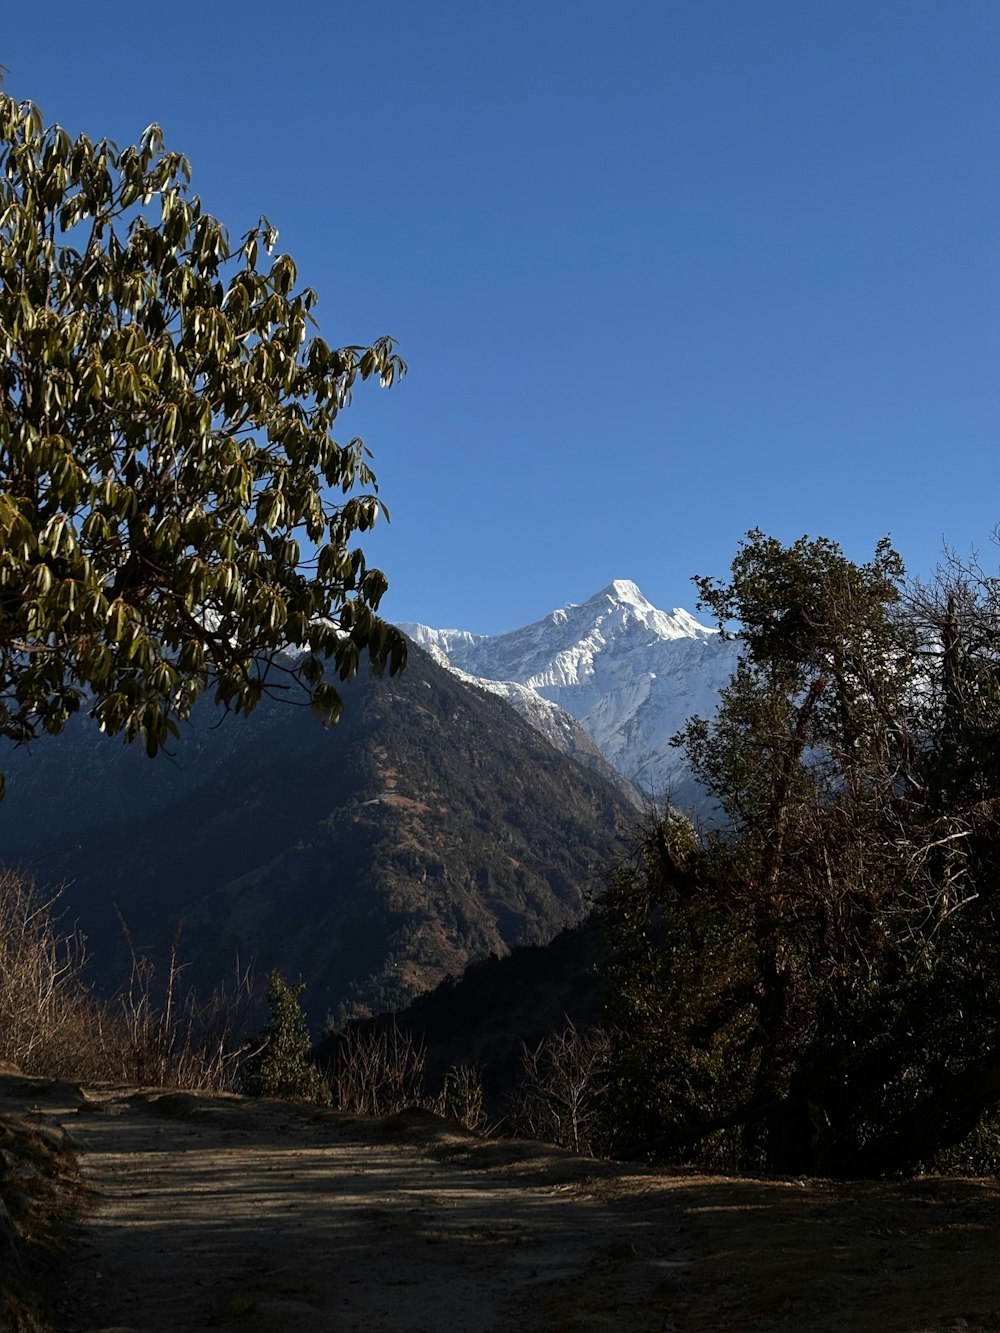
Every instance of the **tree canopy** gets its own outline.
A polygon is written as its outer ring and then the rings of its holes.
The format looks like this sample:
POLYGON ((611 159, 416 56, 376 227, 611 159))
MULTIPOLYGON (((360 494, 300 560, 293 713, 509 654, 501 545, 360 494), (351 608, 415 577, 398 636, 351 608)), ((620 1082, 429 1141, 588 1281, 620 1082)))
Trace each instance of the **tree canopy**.
POLYGON ((618 1117, 628 1137, 736 1167, 852 1174, 913 1169, 966 1139, 1000 1102, 1000 991, 994 962, 1000 941, 1000 883, 996 874, 1000 800, 995 753, 1000 606, 996 581, 959 579, 919 596, 905 586, 902 563, 885 541, 868 564, 850 562, 833 541, 804 539, 787 547, 755 530, 743 541, 727 580, 698 580, 703 600, 723 625, 736 621, 743 654, 714 719, 693 719, 676 739, 721 810, 719 825, 699 836, 673 813, 652 821, 614 875, 606 898, 615 938, 614 1017, 623 1035, 618 1070, 618 1117))
POLYGON ((126 149, 44 124, 37 107, 0 94, 0 734, 17 741, 58 731, 83 707, 105 731, 141 739, 152 756, 207 690, 224 709, 249 713, 266 689, 296 685, 324 720, 336 720, 341 701, 331 675, 349 679, 366 653, 374 669, 399 670, 405 659, 404 638, 376 615, 387 581, 351 542, 385 513, 362 439, 338 443, 333 430, 359 379, 390 386, 406 368, 388 337, 367 346, 330 347, 314 328, 315 292, 299 287, 293 259, 273 251, 278 233, 264 217, 235 244, 191 191, 188 161, 165 147, 157 125, 126 149))

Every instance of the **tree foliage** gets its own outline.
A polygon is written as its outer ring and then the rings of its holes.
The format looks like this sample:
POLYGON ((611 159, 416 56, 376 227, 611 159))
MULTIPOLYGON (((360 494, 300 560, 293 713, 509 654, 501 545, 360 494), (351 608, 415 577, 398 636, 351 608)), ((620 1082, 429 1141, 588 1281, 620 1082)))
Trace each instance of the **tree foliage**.
POLYGON ((616 935, 614 1020, 628 1036, 618 1068, 619 1113, 636 1139, 719 1156, 733 1166, 871 1173, 912 1167, 964 1138, 1000 1097, 1000 991, 991 962, 997 946, 997 656, 995 584, 981 582, 915 598, 904 588, 902 563, 884 541, 869 564, 856 565, 832 541, 803 539, 787 548, 756 530, 741 544, 728 581, 698 580, 703 600, 723 626, 735 620, 744 652, 715 719, 693 719, 676 739, 726 818, 701 841, 673 816, 653 821, 613 878, 607 897, 616 935))
POLYGON ((126 149, 44 124, 36 107, 0 94, 0 734, 18 740, 59 729, 84 704, 103 729, 141 739, 153 755, 206 689, 223 708, 249 713, 265 689, 292 678, 324 719, 336 719, 341 703, 326 666, 346 680, 366 651, 375 669, 398 669, 406 656, 402 637, 375 614, 387 582, 350 543, 384 512, 362 440, 337 443, 332 432, 356 382, 374 377, 387 387, 406 369, 389 339, 332 350, 312 328, 316 294, 297 285, 294 261, 273 251, 277 233, 264 217, 236 244, 189 190, 190 166, 180 153, 166 151, 157 125, 126 149), (308 650, 294 662, 281 654, 289 644, 308 650))
POLYGON ((331 1101, 330 1089, 317 1068, 310 1060, 311 1043, 300 1000, 305 983, 290 985, 278 971, 272 971, 268 978, 267 997, 270 1008, 269 1017, 244 1068, 244 1088, 249 1095, 301 1100, 326 1105, 331 1101))

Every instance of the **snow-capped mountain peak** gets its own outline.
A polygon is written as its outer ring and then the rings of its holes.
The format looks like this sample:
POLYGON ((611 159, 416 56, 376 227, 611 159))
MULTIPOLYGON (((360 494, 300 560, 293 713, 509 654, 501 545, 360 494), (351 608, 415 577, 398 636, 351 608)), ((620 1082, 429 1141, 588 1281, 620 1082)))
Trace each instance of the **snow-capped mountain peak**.
POLYGON ((606 758, 627 777, 658 798, 671 790, 678 799, 686 783, 680 752, 670 747, 669 740, 692 714, 713 715, 719 694, 735 667, 738 646, 678 607, 669 614, 654 607, 631 580, 616 579, 582 604, 570 603, 531 625, 500 635, 477 635, 457 630, 434 630, 422 625, 402 625, 403 630, 444 664, 487 681, 514 682, 573 714, 606 758))
POLYGON ((677 607, 669 614, 656 608, 643 594, 637 585, 630 580, 616 579, 582 605, 581 609, 591 610, 596 616, 617 615, 623 628, 636 620, 652 629, 657 636, 664 639, 699 637, 716 634, 716 629, 702 624, 686 610, 677 607))
POLYGON ((650 608, 651 604, 645 598, 636 584, 629 580, 615 579, 591 600, 606 599, 626 603, 630 603, 638 607, 650 608))

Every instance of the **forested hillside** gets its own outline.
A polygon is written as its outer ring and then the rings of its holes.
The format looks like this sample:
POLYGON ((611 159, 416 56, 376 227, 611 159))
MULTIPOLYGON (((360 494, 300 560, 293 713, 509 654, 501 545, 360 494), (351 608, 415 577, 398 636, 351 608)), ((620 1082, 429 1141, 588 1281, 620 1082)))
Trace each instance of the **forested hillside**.
POLYGON ((413 648, 406 672, 392 680, 361 677, 343 688, 348 705, 339 726, 323 730, 307 710, 265 699, 251 718, 231 717, 219 726, 208 710, 198 710, 173 752, 151 764, 142 753, 72 725, 60 739, 10 755, 7 798, 0 807, 0 856, 49 885, 67 884, 66 909, 82 923, 101 975, 118 977, 125 947, 113 905, 118 905, 139 947, 162 953, 177 922, 182 923, 181 957, 193 965, 189 975, 211 985, 240 959, 306 979, 305 1003, 315 1024, 345 1006, 398 1005, 474 959, 527 941, 543 941, 584 915, 620 828, 632 824, 636 812, 602 779, 559 753, 502 700, 468 687, 413 648))

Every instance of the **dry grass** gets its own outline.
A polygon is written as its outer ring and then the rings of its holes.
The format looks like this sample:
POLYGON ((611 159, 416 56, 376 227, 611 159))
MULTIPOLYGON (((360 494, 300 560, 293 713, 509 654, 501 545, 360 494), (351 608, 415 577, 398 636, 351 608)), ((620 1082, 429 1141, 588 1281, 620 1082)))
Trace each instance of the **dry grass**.
POLYGON ((218 987, 205 1001, 182 984, 175 940, 162 980, 150 962, 132 950, 131 973, 118 995, 108 1002, 96 994, 85 979, 86 954, 80 933, 64 924, 59 894, 45 896, 13 872, 0 872, 0 1059, 14 1062, 26 1075, 227 1091, 236 1087, 254 991, 250 973, 237 973, 232 983, 218 987))
POLYGON ((247 1037, 256 1000, 252 971, 237 967, 230 982, 218 985, 204 1001, 193 988, 184 988, 178 954, 178 935, 173 940, 162 983, 153 965, 135 950, 125 922, 121 924, 132 954, 129 981, 107 1010, 107 1028, 103 1056, 109 1070, 104 1078, 140 1084, 209 1091, 235 1091, 240 1087, 243 1059, 249 1047, 247 1037))
MULTIPOLYGON (((28 884, 10 872, 0 873, 0 1058, 12 1061, 27 1073, 41 1072, 54 1077, 68 1076, 79 1068, 87 1053, 102 1044, 101 1017, 80 977, 86 959, 82 937, 75 931, 62 928, 57 911, 59 895, 41 896, 28 884)), ((84 1067, 80 1072, 87 1077, 92 1071, 84 1067)))
POLYGON ((343 1036, 329 1072, 333 1103, 338 1109, 353 1115, 373 1118, 390 1117, 410 1108, 420 1108, 453 1119, 471 1132, 490 1133, 481 1079, 477 1070, 469 1065, 454 1066, 446 1072, 442 1088, 435 1096, 424 1088, 426 1052, 423 1042, 415 1042, 410 1033, 401 1031, 394 1022, 389 1028, 367 1032, 351 1031, 343 1036))

